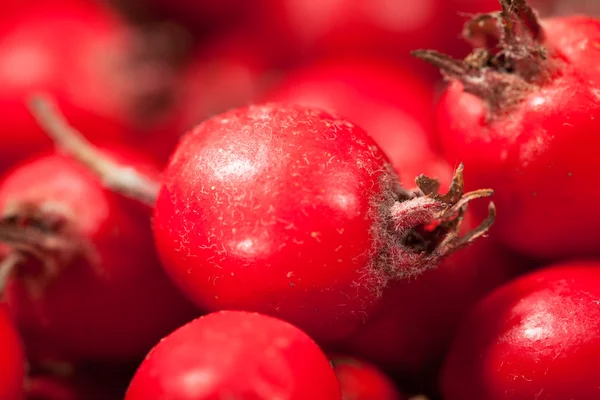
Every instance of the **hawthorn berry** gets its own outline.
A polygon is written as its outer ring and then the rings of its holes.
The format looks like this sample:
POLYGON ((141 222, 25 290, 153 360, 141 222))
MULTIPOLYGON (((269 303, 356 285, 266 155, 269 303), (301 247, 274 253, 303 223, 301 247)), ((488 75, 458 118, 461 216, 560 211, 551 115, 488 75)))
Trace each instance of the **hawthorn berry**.
POLYGON ((341 400, 340 388, 332 367, 325 355, 311 338, 293 325, 269 316, 241 311, 221 311, 201 317, 183 326, 163 339, 151 350, 138 369, 126 393, 125 400, 144 400, 155 398, 186 400, 223 399, 228 398, 260 400, 280 399, 293 400, 341 400))
MULTIPOLYGON (((5 298, 6 305, 23 335, 30 360, 39 363, 63 361, 76 362, 93 360, 126 361, 141 356, 161 337, 198 314, 194 307, 182 296, 162 269, 154 247, 150 224, 150 209, 105 188, 95 174, 67 155, 48 153, 26 160, 7 173, 0 183, 0 241, 8 246, 12 255, 18 256, 6 277, 5 298)), ((108 154, 151 176, 159 174, 153 162, 127 149, 114 147, 104 149, 108 154)))
POLYGON ((492 194, 486 189, 463 193, 462 164, 457 170, 447 194, 440 194, 438 180, 422 176, 416 179, 417 188, 410 190, 403 188, 384 154, 365 131, 343 118, 314 108, 273 103, 248 106, 220 114, 202 123, 186 134, 179 144, 163 174, 161 186, 137 174, 138 182, 150 182, 150 189, 137 188, 131 176, 135 169, 127 168, 127 180, 120 176, 123 166, 106 159, 77 132, 67 126, 50 104, 38 98, 32 102, 34 113, 59 145, 100 174, 111 175, 104 180, 118 190, 126 190, 150 203, 155 199, 153 225, 155 241, 166 271, 195 304, 206 310, 240 309, 265 313, 293 323, 317 339, 327 341, 341 338, 360 325, 375 307, 390 281, 411 277, 436 267, 444 257, 464 247, 487 232, 495 217, 495 208, 490 204, 488 217, 476 228, 462 236, 458 234, 468 202, 492 194), (98 168, 109 163, 112 170, 98 168))
POLYGON ((528 274, 497 289, 476 305, 460 328, 445 364, 441 382, 444 399, 449 400, 478 399, 495 400, 527 400, 531 399, 558 400, 570 399, 585 400, 597 399, 600 393, 600 381, 596 361, 600 355, 600 263, 593 261, 572 261, 528 274))
POLYGON ((465 176, 468 187, 489 187, 495 190, 498 207, 505 211, 493 233, 505 244, 527 255, 543 258, 564 258, 597 254, 600 232, 595 227, 600 221, 596 213, 579 214, 576 210, 585 210, 600 200, 600 190, 593 185, 600 163, 596 153, 600 145, 600 103, 598 96, 600 86, 600 72, 597 67, 600 54, 600 21, 590 17, 576 16, 540 20, 524 0, 501 0, 502 11, 476 16, 465 28, 464 35, 476 49, 464 60, 457 60, 432 50, 416 51, 417 56, 438 66, 450 84, 440 102, 437 116, 440 138, 446 159, 451 163, 460 161, 469 166, 465 176))

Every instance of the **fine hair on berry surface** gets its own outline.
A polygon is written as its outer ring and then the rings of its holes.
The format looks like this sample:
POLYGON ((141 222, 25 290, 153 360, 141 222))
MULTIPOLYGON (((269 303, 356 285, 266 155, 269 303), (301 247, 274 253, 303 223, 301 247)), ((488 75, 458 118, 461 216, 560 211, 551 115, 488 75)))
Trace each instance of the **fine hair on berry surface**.
MULTIPOLYGON (((164 171, 159 191, 138 173, 135 180, 103 180, 116 189, 148 202, 155 197, 153 225, 156 244, 166 270, 176 283, 196 305, 205 310, 241 309, 273 315, 295 324, 318 340, 329 341, 341 338, 360 325, 377 304, 389 282, 414 276, 437 266, 440 260, 485 234, 495 219, 495 207, 490 203, 489 214, 478 227, 461 236, 459 231, 467 205, 473 200, 491 195, 489 188, 464 193, 463 166, 458 167, 448 193, 440 194, 438 180, 424 176, 416 177, 416 188, 403 188, 382 152, 364 130, 343 118, 314 108, 273 103, 237 108, 207 120, 185 135, 164 171)), ((59 146, 100 174, 124 169, 99 153, 62 119, 49 101, 37 96, 31 103, 33 112, 59 146)))

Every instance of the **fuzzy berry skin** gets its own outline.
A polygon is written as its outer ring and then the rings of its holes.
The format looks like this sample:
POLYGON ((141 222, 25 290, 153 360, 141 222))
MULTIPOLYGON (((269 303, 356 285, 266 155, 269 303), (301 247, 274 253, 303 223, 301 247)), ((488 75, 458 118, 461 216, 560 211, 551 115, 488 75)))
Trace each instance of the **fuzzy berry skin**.
POLYGON ((275 104, 238 109, 208 120, 187 134, 172 157, 163 177, 164 185, 155 206, 154 229, 157 246, 167 270, 189 297, 207 310, 239 308, 266 313, 286 319, 320 339, 342 337, 357 326, 374 305, 382 282, 377 279, 383 266, 377 265, 375 236, 380 222, 374 204, 383 204, 393 193, 392 184, 396 178, 388 167, 386 158, 364 131, 347 121, 313 109, 280 106, 275 104))
POLYGON ((15 327, 4 304, 0 303, 0 399, 20 400, 24 398, 25 357, 22 346, 21 340, 15 327))
POLYGON ((595 226, 600 220, 595 212, 580 218, 568 210, 582 210, 600 200, 600 191, 591 185, 600 166, 596 151, 600 144, 600 103, 598 96, 600 77, 597 67, 600 51, 596 44, 600 39, 600 21, 585 17, 569 17, 537 21, 526 16, 528 9, 522 0, 501 0, 512 5, 513 12, 507 12, 504 18, 517 20, 514 37, 504 44, 504 53, 494 54, 492 48, 497 41, 492 32, 482 32, 481 25, 473 27, 471 40, 480 43, 487 40, 489 49, 474 53, 472 58, 462 61, 440 58, 432 61, 439 64, 451 82, 440 102, 437 115, 439 133, 446 159, 451 163, 461 161, 470 167, 465 176, 468 185, 491 187, 496 191, 498 208, 506 211, 493 232, 507 245, 525 254, 541 258, 555 259, 598 254, 599 233, 595 226))
POLYGON ((414 182, 415 177, 422 173, 431 174, 443 180, 451 175, 451 169, 444 175, 443 161, 434 159, 435 124, 431 117, 431 108, 434 103, 432 86, 418 76, 391 63, 354 57, 339 57, 320 61, 291 73, 269 93, 265 94, 265 100, 305 105, 332 111, 344 116, 365 129, 387 156, 405 185, 411 186, 414 182), (436 171, 423 171, 425 167, 436 171))
POLYGON ((62 0, 52 3, 32 0, 32 4, 2 18, 0 22, 0 95, 0 118, 3 132, 0 141, 0 170, 41 150, 51 148, 51 142, 34 120, 26 107, 26 100, 36 91, 45 91, 52 94, 72 123, 85 132, 87 137, 95 142, 141 142, 161 126, 162 110, 169 93, 170 76, 167 67, 156 60, 137 34, 133 33, 118 17, 98 3, 62 0))
POLYGON ((152 398, 159 398, 183 400, 207 400, 231 398, 254 400, 282 399, 291 400, 341 400, 340 388, 330 363, 320 349, 310 337, 296 327, 278 319, 259 314, 240 311, 221 311, 197 319, 180 328, 162 340, 147 356, 136 373, 125 396, 125 400, 146 400, 152 398))
POLYGON ((232 110, 206 121, 188 133, 180 143, 163 175, 163 184, 155 204, 154 219, 155 240, 166 269, 183 291, 200 307, 207 310, 242 309, 276 316, 295 324, 318 340, 334 340, 343 337, 359 325, 376 305, 389 280, 407 277, 436 266, 448 249, 456 247, 432 233, 415 231, 429 224, 454 207, 435 195, 420 196, 402 189, 386 157, 366 132, 345 119, 314 108, 269 103, 232 110))
MULTIPOLYGON (((125 361, 141 356, 161 337, 198 314, 174 287, 162 269, 153 247, 148 208, 107 190, 94 174, 69 157, 53 153, 33 158, 16 167, 6 175, 0 185, 1 239, 22 255, 24 261, 16 265, 6 288, 6 302, 25 338, 32 361, 76 361, 98 360, 125 361), (14 237, 20 232, 22 237, 14 237)), ((127 150, 112 148, 106 152, 153 176, 158 174, 153 163, 127 150)))
POLYGON ((336 356, 331 361, 341 388, 343 400, 403 400, 406 398, 400 394, 396 388, 392 380, 376 367, 368 363, 350 357, 336 356))
POLYGON ((498 289, 478 304, 463 323, 447 359, 442 379, 443 398, 449 400, 475 399, 498 400, 523 400, 527 399, 558 400, 568 399, 587 400, 597 399, 600 395, 600 381, 596 361, 600 355, 600 264, 596 262, 578 262, 574 261, 524 276, 498 289))

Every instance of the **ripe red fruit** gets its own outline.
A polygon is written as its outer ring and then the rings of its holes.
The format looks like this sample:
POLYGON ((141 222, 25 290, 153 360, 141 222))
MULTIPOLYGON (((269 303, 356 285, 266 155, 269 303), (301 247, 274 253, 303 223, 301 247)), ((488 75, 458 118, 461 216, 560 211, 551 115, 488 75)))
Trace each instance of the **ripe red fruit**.
POLYGON ((0 170, 40 150, 50 148, 51 142, 32 118, 26 107, 27 97, 40 90, 51 92, 71 122, 86 132, 87 137, 96 142, 143 141, 160 123, 170 90, 170 75, 166 66, 158 61, 139 36, 129 29, 116 15, 98 5, 83 1, 70 1, 48 2, 36 1, 31 5, 3 17, 0 23, 0 116, 3 131, 0 141, 0 170))
POLYGON ((523 400, 527 399, 562 400, 567 399, 596 400, 600 393, 600 381, 596 361, 600 356, 600 262, 573 262, 542 270, 522 277, 498 289, 478 304, 463 323, 454 343, 446 363, 442 380, 442 389, 446 400, 480 399, 493 400, 523 400))
POLYGON ((399 393, 391 379, 373 365, 353 358, 337 356, 331 359, 335 373, 340 384, 343 400, 401 400, 405 398, 399 393))
MULTIPOLYGON (((105 189, 95 174, 65 155, 49 154, 26 161, 6 175, 0 185, 0 238, 24 259, 16 265, 6 288, 6 302, 24 335, 32 361, 43 361, 47 358, 73 361, 88 360, 123 360, 141 356, 162 336, 196 315, 193 308, 174 287, 161 268, 153 247, 148 208, 105 189)), ((128 151, 113 148, 109 154, 152 176, 157 176, 156 168, 152 163, 128 151)))
MULTIPOLYGON (((483 296, 496 287, 513 277, 523 267, 523 262, 508 254, 490 239, 482 239, 442 261, 436 270, 427 271, 416 279, 403 281, 395 283, 385 292, 380 305, 365 324, 340 343, 339 347, 343 352, 357 355, 384 368, 392 374, 410 380, 410 384, 422 388, 430 384, 429 380, 436 375, 461 320, 471 307, 483 296)), ((464 229, 473 228, 473 219, 468 212, 464 222, 464 229)))
POLYGON ((432 51, 420 51, 417 55, 438 65, 451 82, 439 106, 438 119, 439 131, 446 158, 450 162, 462 161, 469 167, 465 177, 472 187, 492 187, 497 193, 497 204, 505 213, 494 234, 511 247, 531 256, 558 258, 598 253, 599 232, 595 227, 600 221, 595 213, 579 218, 568 210, 582 210, 600 200, 600 190, 590 185, 600 165, 596 150, 600 145, 600 119, 595 117, 600 111, 598 96, 600 77, 597 66, 600 50, 591 44, 600 39, 600 21, 585 17, 574 17, 546 20, 540 24, 523 0, 502 0, 503 12, 477 17, 465 33, 478 48, 463 62, 432 51))
POLYGON ((0 399, 10 399, 19 400, 23 398, 24 392, 25 359, 21 341, 10 317, 4 305, 0 303, 0 399))
POLYGON ((385 157, 365 131, 345 119, 316 109, 272 103, 233 110, 206 121, 187 134, 179 145, 163 175, 164 182, 156 203, 154 215, 155 240, 167 271, 191 299, 207 310, 244 309, 276 316, 295 324, 321 341, 341 338, 358 326, 375 306, 382 290, 390 280, 413 276, 436 266, 442 257, 464 244, 455 234, 462 208, 469 199, 491 194, 486 190, 462 196, 460 170, 451 193, 442 199, 434 182, 424 177, 420 184, 423 191, 416 195, 401 188, 385 157), (432 231, 424 227, 434 220, 447 220, 432 231))
POLYGON ((125 400, 146 400, 150 398, 163 398, 188 400, 236 398, 252 400, 282 399, 293 400, 330 400, 341 399, 339 385, 332 368, 326 357, 310 337, 296 327, 283 321, 260 314, 237 311, 221 311, 197 319, 180 328, 165 338, 150 352, 137 371, 126 394, 125 400))
MULTIPOLYGON (((207 310, 242 309, 278 316, 295 324, 323 341, 341 338, 359 325, 376 304, 389 281, 413 276, 436 266, 442 258, 468 244, 486 232, 495 218, 494 208, 490 203, 490 214, 479 227, 460 238, 458 234, 467 205, 471 200, 492 194, 489 189, 463 193, 462 166, 458 168, 448 194, 439 195, 439 181, 422 176, 417 179, 418 189, 407 191, 401 187, 386 158, 365 131, 346 120, 317 109, 273 103, 235 109, 206 121, 187 134, 180 143, 163 175, 164 181, 155 204, 154 221, 155 241, 168 272, 194 302, 207 310)), ((99 154, 76 132, 66 127, 49 103, 38 98, 32 105, 34 112, 58 144, 120 188, 135 192, 135 185, 120 179, 119 166, 99 154), (102 171, 99 165, 112 164, 113 172, 102 171)), ((138 190, 138 196, 149 202, 157 196, 155 190, 138 190)))
POLYGON ((319 62, 292 73, 263 98, 268 101, 277 101, 320 108, 341 114, 366 130, 384 152, 400 176, 402 182, 412 185, 416 176, 422 173, 445 181, 452 174, 446 174, 445 164, 434 155, 434 123, 431 117, 431 107, 433 103, 433 87, 410 72, 390 63, 353 58, 337 58, 319 62))

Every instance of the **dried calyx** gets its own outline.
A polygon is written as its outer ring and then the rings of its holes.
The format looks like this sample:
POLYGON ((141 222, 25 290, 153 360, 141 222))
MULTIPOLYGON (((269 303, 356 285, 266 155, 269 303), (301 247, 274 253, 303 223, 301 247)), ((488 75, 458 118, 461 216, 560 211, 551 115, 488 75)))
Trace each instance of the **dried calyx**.
POLYGON ((31 284, 40 289, 58 275, 64 266, 68 265, 78 257, 93 255, 85 241, 81 240, 74 227, 68 220, 61 215, 46 211, 33 204, 21 204, 8 210, 0 217, 0 241, 10 249, 10 253, 4 259, 0 266, 0 294, 10 276, 19 272, 18 266, 33 259, 39 267, 32 274, 24 273, 22 278, 27 282, 32 278, 31 284))
POLYGON ((379 255, 385 259, 379 260, 392 268, 387 271, 393 279, 404 278, 418 274, 428 269, 435 268, 443 258, 467 246, 478 238, 485 235, 494 223, 496 212, 494 204, 490 202, 487 217, 474 229, 460 236, 461 226, 469 203, 473 200, 493 195, 493 189, 483 189, 464 193, 463 167, 462 163, 456 170, 451 186, 446 194, 439 194, 440 185, 438 180, 421 175, 415 180, 419 190, 413 192, 412 198, 397 201, 391 206, 389 220, 386 225, 387 234, 385 252, 379 255))
POLYGON ((557 60, 549 53, 553 50, 544 45, 544 32, 534 11, 525 0, 500 0, 502 11, 478 15, 465 24, 462 36, 473 45, 474 49, 464 60, 459 60, 433 50, 414 50, 413 55, 438 67, 447 79, 456 79, 462 83, 465 91, 473 94, 487 101, 492 113, 504 110, 517 103, 523 94, 535 89, 554 76, 557 72, 557 60))

